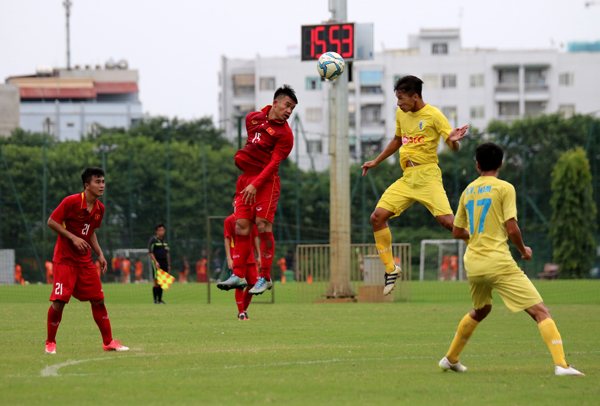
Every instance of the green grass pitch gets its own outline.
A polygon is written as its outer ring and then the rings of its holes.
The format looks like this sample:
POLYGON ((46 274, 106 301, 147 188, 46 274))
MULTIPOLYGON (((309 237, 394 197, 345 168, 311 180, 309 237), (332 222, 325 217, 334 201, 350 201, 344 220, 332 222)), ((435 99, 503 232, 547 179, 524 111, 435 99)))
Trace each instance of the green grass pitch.
MULTIPOLYGON (((49 287, 31 286, 43 293, 43 300, 33 303, 17 303, 4 300, 0 304, 0 405, 392 405, 597 405, 600 401, 600 349, 597 342, 600 329, 600 305, 597 282, 579 283, 582 292, 569 292, 582 305, 560 300, 559 290, 545 298, 562 336, 568 361, 586 373, 586 377, 556 377, 551 356, 534 321, 524 313, 511 314, 498 299, 491 314, 477 329, 460 360, 470 369, 465 373, 441 372, 436 364, 445 355, 459 321, 470 308, 468 299, 450 301, 434 300, 372 304, 318 304, 276 303, 272 305, 257 304, 249 308, 250 322, 237 321, 233 292, 213 291, 213 304, 180 300, 170 291, 165 294, 166 306, 140 303, 110 303, 120 294, 117 288, 105 287, 107 305, 115 339, 121 339, 132 349, 126 353, 105 352, 88 304, 73 300, 66 308, 57 337, 57 356, 44 355, 49 287)), ((413 282, 412 297, 416 300, 425 286, 430 298, 443 297, 447 284, 434 282, 424 285, 413 282)), ((276 292, 281 301, 293 290, 291 286, 276 292)), ((150 297, 149 285, 142 287, 150 297)))

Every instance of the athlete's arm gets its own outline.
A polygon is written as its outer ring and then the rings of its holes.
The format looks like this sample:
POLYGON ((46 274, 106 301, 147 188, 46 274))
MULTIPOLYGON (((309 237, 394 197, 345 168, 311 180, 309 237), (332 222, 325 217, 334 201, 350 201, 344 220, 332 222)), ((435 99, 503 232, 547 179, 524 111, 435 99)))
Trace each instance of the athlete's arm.
POLYGON ((458 151, 460 147, 458 141, 466 136, 466 132, 469 127, 468 125, 467 125, 460 128, 456 128, 451 131, 449 136, 448 137, 445 142, 449 146, 452 151, 456 152, 458 151))
POLYGON ((532 251, 530 247, 525 246, 522 237, 521 233, 516 220, 513 218, 506 221, 505 224, 508 235, 510 239, 515 245, 518 249, 521 254, 521 258, 525 260, 531 260, 532 255, 532 251))
POLYGON ((398 136, 394 136, 386 148, 380 154, 375 160, 366 162, 360 167, 364 170, 362 172, 362 176, 366 176, 369 169, 376 167, 380 163, 386 159, 399 149, 402 145, 402 139, 398 136))
POLYGON ((76 236, 67 230, 60 224, 53 219, 49 217, 47 224, 49 227, 59 235, 70 240, 75 246, 79 251, 84 252, 88 251, 91 247, 86 241, 81 238, 76 236))
POLYGON ((224 240, 227 263, 230 270, 233 270, 233 261, 231 255, 231 241, 229 237, 225 237, 224 240))
POLYGON ((99 260, 101 266, 102 274, 105 274, 107 270, 107 262, 99 245, 95 232, 93 233, 92 233, 90 241, 91 241, 91 247, 98 256, 98 262, 99 260))
POLYGON ((453 225, 452 233, 454 239, 459 239, 468 240, 470 237, 469 231, 466 229, 458 227, 455 225, 453 225))
POLYGON ((159 263, 152 252, 149 252, 149 255, 150 257, 153 261, 155 265, 156 269, 160 269, 160 265, 159 263))
POLYGON ((279 165, 284 158, 285 160, 291 151, 293 145, 289 145, 289 142, 277 142, 269 163, 261 172, 260 175, 255 178, 250 185, 243 189, 241 193, 244 203, 249 204, 254 204, 256 200, 256 193, 258 188, 269 178, 278 171, 279 165))

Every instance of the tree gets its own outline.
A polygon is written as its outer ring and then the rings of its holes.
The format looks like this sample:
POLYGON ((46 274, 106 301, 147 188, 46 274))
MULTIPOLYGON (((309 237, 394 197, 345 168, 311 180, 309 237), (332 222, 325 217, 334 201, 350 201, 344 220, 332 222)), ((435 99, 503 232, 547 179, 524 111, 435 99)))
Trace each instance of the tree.
POLYGON ((591 175, 589 162, 583 149, 579 147, 567 151, 561 155, 552 172, 552 187, 553 195, 550 202, 553 209, 551 235, 553 240, 554 254, 554 261, 560 265, 562 275, 581 278, 591 267, 596 244, 593 235, 596 228, 596 217, 597 209, 592 197, 591 175))

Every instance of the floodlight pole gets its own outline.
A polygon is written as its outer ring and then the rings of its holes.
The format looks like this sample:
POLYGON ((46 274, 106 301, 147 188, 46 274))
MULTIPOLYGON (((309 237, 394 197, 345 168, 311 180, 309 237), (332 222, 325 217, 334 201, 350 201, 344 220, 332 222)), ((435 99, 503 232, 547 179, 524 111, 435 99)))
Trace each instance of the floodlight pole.
MULTIPOLYGON (((333 81, 329 96, 329 153, 331 157, 330 180, 330 282, 326 294, 328 298, 353 298, 355 294, 350 281, 350 246, 351 242, 350 233, 350 189, 348 120, 348 72, 333 81)), ((329 0, 329 10, 332 14, 332 20, 341 23, 347 21, 347 0, 329 0)))
POLYGON ((66 0, 62 3, 65 8, 66 14, 66 30, 67 38, 66 36, 67 42, 67 69, 71 71, 70 58, 70 8, 73 4, 70 0, 66 0))

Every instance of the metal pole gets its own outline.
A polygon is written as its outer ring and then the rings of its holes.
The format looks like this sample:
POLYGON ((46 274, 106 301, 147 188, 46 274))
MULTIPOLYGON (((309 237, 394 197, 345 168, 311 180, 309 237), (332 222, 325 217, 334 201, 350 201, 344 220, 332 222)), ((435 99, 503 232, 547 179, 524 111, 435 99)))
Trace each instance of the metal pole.
POLYGON ((42 246, 42 255, 45 259, 47 254, 46 249, 46 222, 49 220, 46 218, 47 208, 47 146, 47 134, 44 134, 43 147, 42 151, 43 171, 43 188, 42 195, 43 193, 42 224, 43 235, 42 246))
MULTIPOLYGON (((330 180, 330 205, 331 209, 330 218, 330 282, 326 294, 328 298, 353 298, 355 294, 350 281, 350 257, 350 189, 348 124, 349 119, 348 100, 348 75, 347 73, 333 81, 329 96, 330 133, 329 137, 331 161, 330 180)), ((332 21, 341 22, 347 22, 347 11, 346 0, 330 0, 330 10, 332 14, 332 21)))
POLYGON ((167 240, 170 245, 172 243, 171 236, 171 223, 170 219, 171 215, 170 198, 171 191, 170 190, 170 161, 171 139, 171 126, 167 130, 167 137, 166 160, 166 205, 167 205, 166 209, 167 211, 166 216, 167 240))
MULTIPOLYGON (((102 145, 98 148, 100 148, 102 159, 102 168, 104 172, 106 178, 106 154, 108 146, 102 145)), ((107 216, 108 209, 107 188, 105 187, 103 195, 103 201, 105 208, 106 219, 106 223, 108 223, 108 214, 107 216)), ((108 224, 101 228, 103 229, 103 244, 105 249, 109 248, 107 240, 108 238, 107 234, 108 224)))
POLYGON ((242 149, 242 121, 243 117, 241 116, 237 116, 237 121, 238 139, 238 150, 242 149))
POLYGON ((71 71, 70 56, 70 7, 72 6, 72 2, 70 0, 66 0, 62 3, 66 10, 66 31, 67 37, 66 35, 67 43, 67 69, 71 71))
MULTIPOLYGON (((295 146, 296 152, 296 161, 295 178, 296 200, 296 246, 300 244, 300 237, 301 239, 300 230, 300 181, 299 158, 299 151, 300 147, 297 141, 295 146)), ((293 122, 295 126, 294 134, 298 134, 299 128, 298 121, 299 123, 299 116, 295 115, 293 122)))

